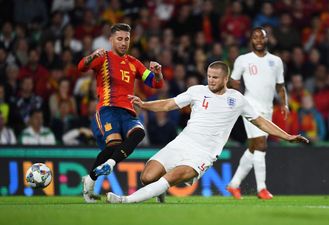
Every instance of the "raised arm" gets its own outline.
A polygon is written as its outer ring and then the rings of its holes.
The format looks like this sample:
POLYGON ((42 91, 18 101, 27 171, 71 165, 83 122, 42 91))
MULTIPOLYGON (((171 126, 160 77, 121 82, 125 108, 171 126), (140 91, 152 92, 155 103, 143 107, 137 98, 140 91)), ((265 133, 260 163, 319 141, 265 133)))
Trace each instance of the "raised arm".
POLYGON ((174 110, 179 108, 174 99, 173 98, 161 100, 152 101, 146 102, 142 101, 139 97, 131 95, 128 96, 128 97, 131 101, 134 104, 142 109, 148 110, 156 112, 161 111, 169 111, 174 110))
POLYGON ((92 64, 95 60, 96 59, 101 57, 105 55, 106 53, 107 52, 103 49, 98 49, 91 54, 81 59, 78 65, 78 70, 81 72, 85 72, 89 70, 90 68, 91 70, 93 66, 92 64))
POLYGON ((304 137, 300 135, 291 135, 286 132, 280 128, 272 122, 260 116, 250 122, 254 123, 253 124, 262 130, 271 135, 278 137, 282 139, 290 142, 303 143, 309 143, 309 140, 304 137))
POLYGON ((289 112, 288 101, 288 99, 286 91, 284 84, 276 84, 276 90, 280 99, 281 111, 281 112, 284 116, 285 121, 286 120, 288 116, 289 112))

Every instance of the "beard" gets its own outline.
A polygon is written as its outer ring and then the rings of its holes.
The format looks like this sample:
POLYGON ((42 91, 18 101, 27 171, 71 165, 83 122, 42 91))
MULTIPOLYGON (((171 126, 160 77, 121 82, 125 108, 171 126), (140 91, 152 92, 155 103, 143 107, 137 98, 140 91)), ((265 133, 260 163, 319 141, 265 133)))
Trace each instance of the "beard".
POLYGON ((216 93, 221 92, 224 88, 225 90, 225 86, 224 85, 220 86, 210 86, 208 85, 210 91, 214 93, 216 93))

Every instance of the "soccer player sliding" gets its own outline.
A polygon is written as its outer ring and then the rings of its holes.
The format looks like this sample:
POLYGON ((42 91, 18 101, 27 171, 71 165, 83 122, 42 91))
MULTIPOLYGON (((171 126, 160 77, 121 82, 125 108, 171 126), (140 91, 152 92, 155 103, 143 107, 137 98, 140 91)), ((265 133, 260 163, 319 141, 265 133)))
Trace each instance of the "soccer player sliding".
POLYGON ((110 203, 134 203, 141 202, 160 195, 166 192, 170 187, 182 182, 186 182, 192 184, 201 177, 217 158, 221 153, 223 147, 227 141, 234 124, 240 115, 244 116, 250 122, 265 132, 290 142, 297 142, 308 143, 309 141, 304 137, 300 135, 291 135, 287 133, 270 121, 260 115, 254 109, 242 94, 236 90, 227 88, 227 84, 229 77, 229 67, 224 63, 220 61, 215 61, 209 65, 207 71, 208 85, 198 85, 190 87, 187 91, 173 98, 161 100, 146 102, 135 96, 128 96, 134 104, 142 109, 153 111, 168 111, 178 109, 190 105, 192 109, 191 115, 187 125, 179 135, 156 154, 148 161, 141 175, 141 179, 145 186, 129 196, 119 196, 111 192, 107 193, 107 201, 110 203))

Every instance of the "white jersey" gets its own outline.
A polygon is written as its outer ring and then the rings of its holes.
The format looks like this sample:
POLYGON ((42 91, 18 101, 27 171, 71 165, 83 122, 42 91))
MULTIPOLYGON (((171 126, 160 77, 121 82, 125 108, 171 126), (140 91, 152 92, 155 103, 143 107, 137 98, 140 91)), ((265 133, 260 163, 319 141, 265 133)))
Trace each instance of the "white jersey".
POLYGON ((251 52, 240 56, 236 59, 231 77, 232 79, 236 80, 240 80, 242 75, 245 85, 245 93, 244 95, 253 107, 257 110, 263 113, 267 113, 272 112, 273 104, 273 99, 276 92, 276 84, 284 84, 284 73, 282 60, 278 57, 272 54, 268 53, 263 57, 258 57, 255 53, 251 52))
POLYGON ((190 137, 195 149, 204 151, 212 157, 216 157, 221 151, 228 139, 231 131, 240 114, 250 120, 256 119, 259 115, 252 107, 240 92, 233 89, 227 89, 225 93, 221 95, 215 94, 209 90, 208 86, 201 85, 197 85, 189 88, 186 92, 182 93, 173 99, 180 108, 190 105, 192 108, 190 118, 186 126, 179 136, 184 135, 190 137))

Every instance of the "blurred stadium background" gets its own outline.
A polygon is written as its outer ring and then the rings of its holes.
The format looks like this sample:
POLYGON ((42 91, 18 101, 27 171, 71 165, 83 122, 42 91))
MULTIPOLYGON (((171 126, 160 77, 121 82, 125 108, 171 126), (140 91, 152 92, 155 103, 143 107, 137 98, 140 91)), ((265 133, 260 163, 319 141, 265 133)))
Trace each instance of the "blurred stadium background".
MULTIPOLYGON (((136 83, 136 94, 144 99, 152 100, 175 96, 193 85, 205 83, 207 65, 214 60, 223 60, 232 67, 237 56, 248 51, 248 40, 251 28, 263 25, 269 34, 269 50, 280 57, 284 62, 286 84, 291 112, 288 120, 284 121, 275 103, 273 121, 286 131, 306 135, 311 141, 310 145, 291 145, 270 137, 270 149, 267 155, 268 167, 267 183, 273 194, 329 194, 329 150, 328 126, 329 110, 329 4, 327 0, 277 0, 267 1, 245 0, 236 1, 196 0, 39 0, 2 0, 0 4, 0 115, 0 195, 79 195, 81 191, 80 177, 86 173, 98 151, 89 129, 90 119, 95 110, 96 99, 95 90, 95 78, 91 72, 81 74, 77 70, 77 62, 84 56, 99 48, 112 49, 108 42, 109 26, 117 22, 125 22, 133 27, 130 53, 148 66, 150 60, 158 61, 162 66, 166 82, 165 88, 157 91, 136 83), (33 162, 45 161, 54 172, 54 182, 45 190, 34 191, 24 185, 24 172, 33 162)), ((131 157, 116 168, 115 173, 97 182, 97 190, 101 193, 110 190, 120 194, 131 193, 141 186, 139 176, 145 161, 159 149, 174 138, 186 124, 189 117, 189 107, 179 111, 160 113, 138 112, 147 130, 148 135, 131 157)), ((190 187, 173 187, 169 193, 175 196, 202 195, 206 196, 219 195, 228 196, 225 187, 235 170, 240 156, 245 148, 246 137, 241 120, 239 120, 219 161, 197 185, 190 187)), ((252 175, 244 182, 243 191, 255 195, 255 184, 252 175)))

